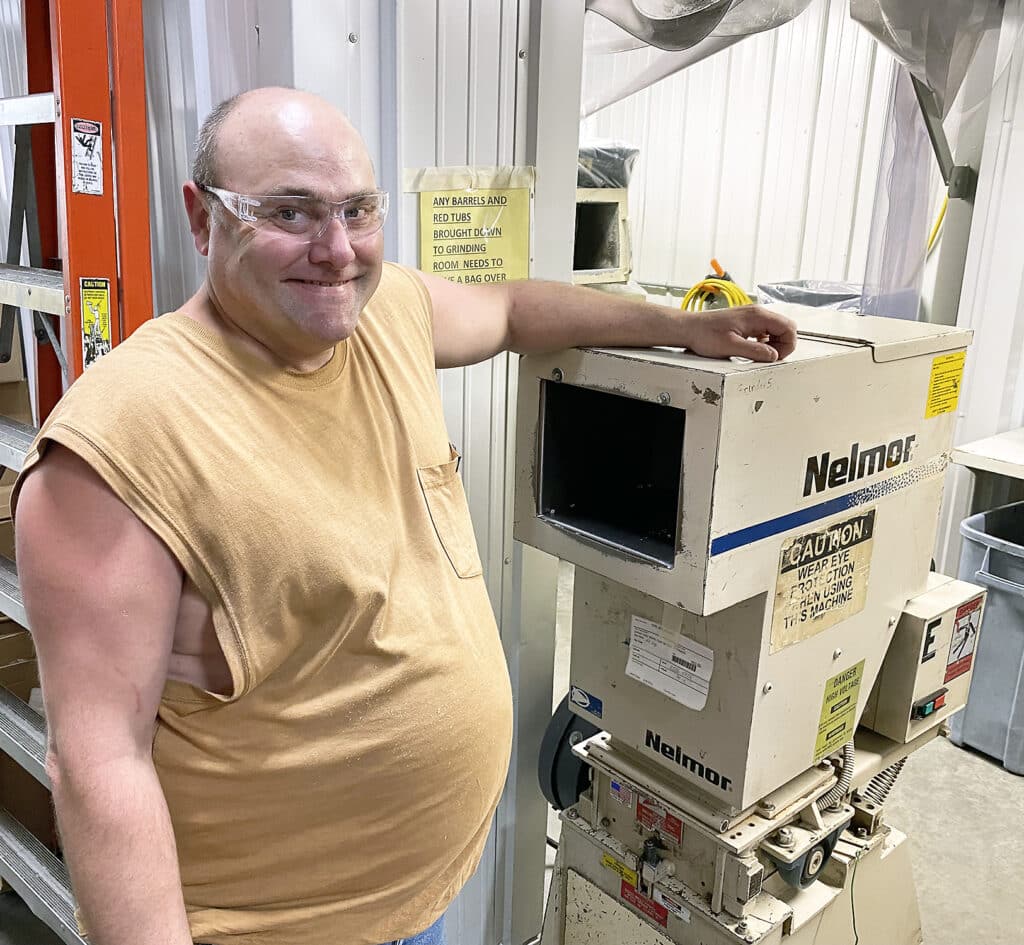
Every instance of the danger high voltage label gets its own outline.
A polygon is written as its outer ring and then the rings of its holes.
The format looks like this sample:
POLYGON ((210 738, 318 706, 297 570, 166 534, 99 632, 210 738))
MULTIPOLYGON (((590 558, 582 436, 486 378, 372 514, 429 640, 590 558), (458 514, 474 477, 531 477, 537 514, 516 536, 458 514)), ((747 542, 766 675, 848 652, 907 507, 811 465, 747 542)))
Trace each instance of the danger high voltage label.
POLYGON ((797 536, 782 545, 773 614, 771 652, 776 652, 787 646, 815 635, 861 611, 865 603, 873 545, 875 514, 873 510, 816 531, 797 536))

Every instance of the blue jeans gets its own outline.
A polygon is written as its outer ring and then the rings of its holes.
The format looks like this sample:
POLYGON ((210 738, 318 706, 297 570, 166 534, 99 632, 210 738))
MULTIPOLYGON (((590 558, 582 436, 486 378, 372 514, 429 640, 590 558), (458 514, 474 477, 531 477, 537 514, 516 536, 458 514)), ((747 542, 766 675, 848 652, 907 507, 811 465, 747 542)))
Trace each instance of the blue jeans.
POLYGON ((426 930, 418 934, 411 938, 403 939, 393 943, 387 943, 387 945, 446 945, 444 934, 444 917, 442 916, 436 923, 426 930))

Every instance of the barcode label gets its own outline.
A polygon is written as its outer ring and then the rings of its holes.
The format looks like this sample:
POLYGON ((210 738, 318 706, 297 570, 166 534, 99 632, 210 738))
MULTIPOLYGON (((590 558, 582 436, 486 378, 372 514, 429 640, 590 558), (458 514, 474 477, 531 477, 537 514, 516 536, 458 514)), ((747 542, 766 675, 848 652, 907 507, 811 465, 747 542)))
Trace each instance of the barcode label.
POLYGON ((656 622, 631 614, 629 650, 629 658, 626 668, 626 675, 648 686, 689 708, 699 711, 704 709, 709 692, 714 662, 714 653, 710 648, 684 635, 677 630, 666 629, 656 622))

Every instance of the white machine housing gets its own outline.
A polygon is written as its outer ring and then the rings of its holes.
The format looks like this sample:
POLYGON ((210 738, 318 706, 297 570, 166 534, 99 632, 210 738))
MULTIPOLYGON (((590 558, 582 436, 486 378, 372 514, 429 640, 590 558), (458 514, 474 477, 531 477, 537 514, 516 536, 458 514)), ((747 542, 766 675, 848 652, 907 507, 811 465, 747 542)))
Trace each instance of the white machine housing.
POLYGON ((724 813, 731 816, 798 776, 851 740, 908 599, 925 590, 953 430, 960 374, 970 331, 782 305, 799 325, 801 340, 793 356, 776 364, 705 360, 681 350, 584 349, 521 360, 515 538, 577 565, 571 674, 573 710, 609 733, 617 745, 675 773, 724 813))

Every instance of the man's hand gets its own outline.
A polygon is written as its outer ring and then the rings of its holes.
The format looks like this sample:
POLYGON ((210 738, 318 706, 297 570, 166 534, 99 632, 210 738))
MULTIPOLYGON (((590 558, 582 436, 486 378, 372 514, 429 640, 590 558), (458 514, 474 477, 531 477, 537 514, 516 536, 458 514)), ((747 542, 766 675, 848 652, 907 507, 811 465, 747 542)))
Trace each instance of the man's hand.
POLYGON ((687 348, 699 355, 711 358, 743 357, 758 362, 772 362, 783 359, 794 351, 796 343, 796 325, 790 319, 757 306, 751 305, 728 309, 680 315, 689 325, 687 348))

